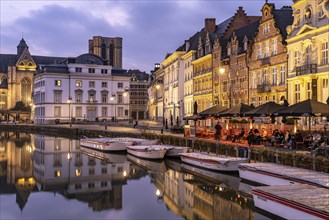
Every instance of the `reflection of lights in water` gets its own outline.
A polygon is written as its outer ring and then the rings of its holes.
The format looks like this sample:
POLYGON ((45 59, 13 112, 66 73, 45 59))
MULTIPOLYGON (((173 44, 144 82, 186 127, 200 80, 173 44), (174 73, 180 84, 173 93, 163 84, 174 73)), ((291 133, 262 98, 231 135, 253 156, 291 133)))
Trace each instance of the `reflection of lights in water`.
POLYGON ((156 192, 156 196, 160 196, 161 193, 159 189, 157 189, 156 192))
POLYGON ((240 198, 240 197, 239 193, 237 197, 240 198))
POLYGON ((127 172, 125 170, 123 173, 124 178, 125 177, 127 176, 127 172))
POLYGON ((70 160, 71 158, 71 153, 67 153, 67 159, 70 160))
POLYGON ((32 151, 32 147, 31 146, 27 146, 26 150, 31 153, 32 151))
POLYGON ((219 191, 223 191, 223 188, 221 187, 219 187, 219 191))

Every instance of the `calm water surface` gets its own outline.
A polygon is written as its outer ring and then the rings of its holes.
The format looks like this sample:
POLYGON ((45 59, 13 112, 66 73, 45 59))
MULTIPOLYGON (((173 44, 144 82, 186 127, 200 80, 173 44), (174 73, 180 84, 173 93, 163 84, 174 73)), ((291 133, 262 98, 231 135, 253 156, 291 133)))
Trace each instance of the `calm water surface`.
POLYGON ((177 160, 168 160, 157 162, 144 160, 125 154, 103 154, 80 148, 79 141, 39 135, 7 133, 1 133, 0 146, 0 219, 233 219, 268 219, 263 215, 256 213, 250 192, 251 186, 242 182, 238 176, 219 173, 204 170, 184 164, 177 160))

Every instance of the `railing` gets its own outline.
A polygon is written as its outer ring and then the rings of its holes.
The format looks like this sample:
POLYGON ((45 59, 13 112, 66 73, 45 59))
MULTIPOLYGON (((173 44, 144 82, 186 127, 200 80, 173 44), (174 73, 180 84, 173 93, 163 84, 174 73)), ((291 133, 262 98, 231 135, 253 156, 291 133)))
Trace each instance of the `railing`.
POLYGON ((302 66, 296 67, 296 76, 299 76, 313 73, 317 73, 317 64, 307 64, 302 66))
POLYGON ((270 92, 271 90, 269 84, 259 84, 261 85, 257 85, 257 92, 259 93, 270 92))

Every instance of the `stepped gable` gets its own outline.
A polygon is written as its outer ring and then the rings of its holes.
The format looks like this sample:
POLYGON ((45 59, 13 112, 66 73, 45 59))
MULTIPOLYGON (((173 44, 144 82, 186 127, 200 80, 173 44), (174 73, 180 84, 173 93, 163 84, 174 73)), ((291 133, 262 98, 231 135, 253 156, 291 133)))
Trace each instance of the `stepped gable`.
POLYGON ((257 21, 261 19, 261 16, 247 16, 247 15, 243 9, 243 7, 239 7, 238 9, 232 18, 231 21, 225 31, 224 30, 223 38, 228 39, 230 38, 234 30, 246 25, 257 21))
POLYGON ((292 8, 289 6, 285 6, 278 10, 273 10, 273 14, 275 19, 275 22, 276 26, 280 29, 280 32, 283 38, 287 38, 287 32, 286 30, 287 26, 292 25, 294 18, 292 15, 293 13, 292 8))

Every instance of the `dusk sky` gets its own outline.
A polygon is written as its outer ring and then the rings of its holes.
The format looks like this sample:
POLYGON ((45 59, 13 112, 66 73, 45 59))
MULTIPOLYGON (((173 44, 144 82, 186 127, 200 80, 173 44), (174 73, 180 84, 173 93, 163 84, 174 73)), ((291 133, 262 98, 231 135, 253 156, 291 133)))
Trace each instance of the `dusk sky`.
MULTIPOLYGON (((0 0, 0 54, 16 54, 16 48, 23 34, 32 55, 74 57, 88 52, 88 40, 94 36, 117 37, 123 37, 123 69, 138 69, 148 72, 153 68, 155 63, 162 62, 166 54, 174 51, 195 33, 204 27, 204 18, 216 18, 216 25, 234 14, 240 5, 248 15, 261 15, 261 8, 266 0, 232 0, 228 1, 220 0, 143 0, 123 0, 119 1, 103 0, 85 1, 76 0, 72 1, 60 0, 56 1, 40 0, 31 1, 27 0, 0 0)), ((275 3, 277 8, 287 5, 292 5, 292 0, 273 0, 268 3, 275 3)))

